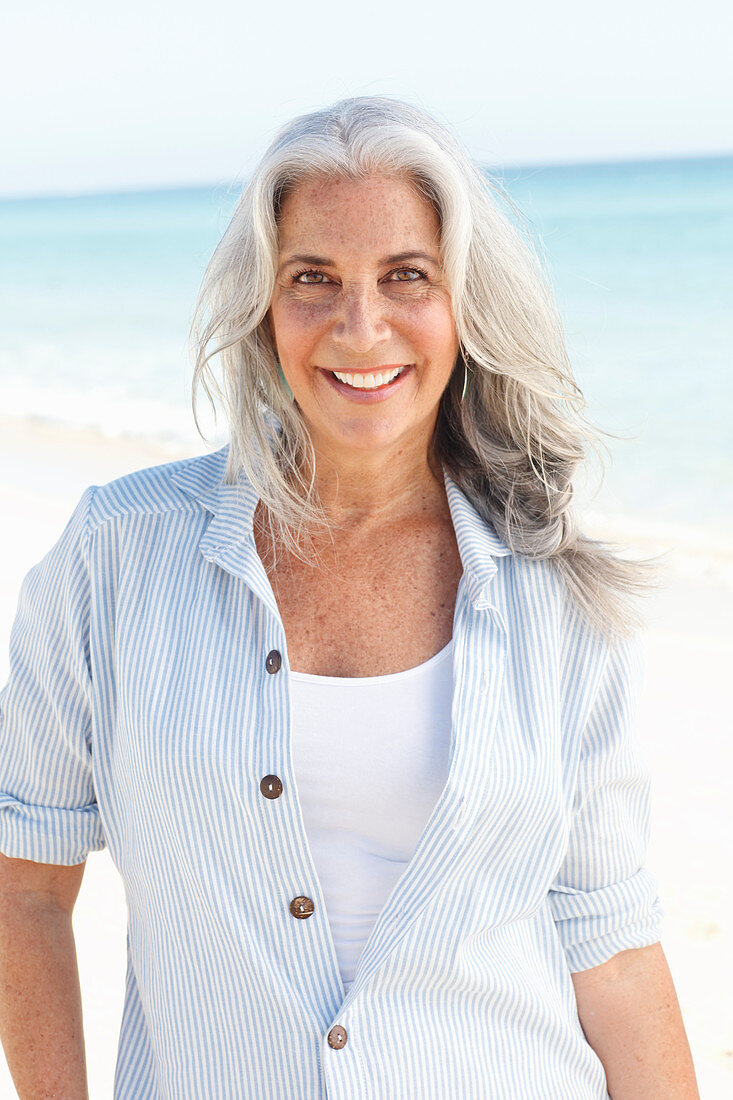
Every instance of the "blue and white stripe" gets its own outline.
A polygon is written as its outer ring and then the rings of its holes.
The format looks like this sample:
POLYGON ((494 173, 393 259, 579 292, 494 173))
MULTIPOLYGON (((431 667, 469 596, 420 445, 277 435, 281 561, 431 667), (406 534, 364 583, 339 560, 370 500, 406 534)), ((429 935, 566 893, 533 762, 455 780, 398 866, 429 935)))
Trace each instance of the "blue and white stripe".
POLYGON ((58 543, 24 581, 11 642, 11 679, 0 697, 0 848, 7 856, 71 865, 106 845, 123 879, 128 903, 128 972, 115 1087, 115 1100, 546 1100, 607 1100, 603 1069, 580 1028, 570 974, 659 939, 661 908, 644 862, 649 824, 649 779, 635 740, 632 716, 640 682, 641 638, 611 644, 590 629, 565 594, 552 564, 512 555, 446 474, 446 488, 463 567, 454 617, 451 752, 448 779, 417 847, 372 930, 348 996, 344 992, 320 887, 298 803, 290 736, 289 662, 283 624, 251 533, 256 491, 221 484, 227 452, 144 470, 85 492, 58 543), (316 911, 305 921, 293 918, 288 905, 299 894, 313 899, 316 911), (282 778, 282 797, 264 798, 258 784, 269 773, 282 778), (333 1050, 326 1037, 336 1023, 347 1030, 347 1044, 333 1050), (267 674, 264 659, 275 648, 283 655, 281 671, 267 674))

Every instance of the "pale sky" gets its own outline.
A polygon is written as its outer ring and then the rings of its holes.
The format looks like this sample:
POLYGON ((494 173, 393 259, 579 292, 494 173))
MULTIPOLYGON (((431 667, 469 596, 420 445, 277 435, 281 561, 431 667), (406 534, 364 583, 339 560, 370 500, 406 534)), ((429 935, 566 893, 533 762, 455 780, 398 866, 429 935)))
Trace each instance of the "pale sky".
POLYGON ((615 0, 610 4, 580 0, 425 3, 403 0, 341 1, 163 0, 6 0, 0 20, 0 194, 71 192, 230 181, 246 175, 277 127, 292 116, 352 94, 394 94, 427 108, 454 129, 481 163, 505 165, 733 152, 733 81, 730 58, 733 24, 731 0, 615 0))

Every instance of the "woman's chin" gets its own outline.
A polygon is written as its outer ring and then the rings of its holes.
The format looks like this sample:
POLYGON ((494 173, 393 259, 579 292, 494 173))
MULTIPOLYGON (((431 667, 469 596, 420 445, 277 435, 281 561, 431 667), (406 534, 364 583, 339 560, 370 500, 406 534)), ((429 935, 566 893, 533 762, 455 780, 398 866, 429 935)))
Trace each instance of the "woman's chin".
POLYGON ((310 434, 317 455, 329 455, 340 460, 350 461, 357 458, 367 461, 371 458, 391 451, 398 446, 403 449, 410 434, 409 427, 406 423, 397 423, 383 418, 380 423, 366 422, 333 423, 326 427, 322 426, 316 429, 310 426, 310 434))

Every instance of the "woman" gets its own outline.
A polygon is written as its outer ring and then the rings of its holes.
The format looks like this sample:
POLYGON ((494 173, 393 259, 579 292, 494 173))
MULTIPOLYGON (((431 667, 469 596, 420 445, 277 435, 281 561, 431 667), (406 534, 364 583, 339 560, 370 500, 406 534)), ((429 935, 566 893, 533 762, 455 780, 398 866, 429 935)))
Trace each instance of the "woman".
POLYGON ((224 452, 141 471, 85 493, 59 542, 24 582, 2 710, 0 836, 3 863, 2 1040, 21 1095, 86 1096, 80 1003, 70 919, 88 851, 107 846, 123 878, 128 902, 128 974, 114 1096, 127 1100, 217 1098, 378 1100, 580 1098, 687 1100, 698 1095, 684 1029, 659 939, 660 910, 654 882, 644 868, 649 788, 631 727, 640 643, 628 597, 644 586, 643 570, 577 533, 570 513, 572 476, 592 432, 580 421, 581 396, 571 379, 559 325, 537 264, 456 142, 432 118, 398 101, 362 97, 294 121, 280 133, 247 187, 207 273, 197 313, 197 380, 226 403, 232 435, 224 452), (210 363, 223 364, 223 386, 216 386, 210 363))

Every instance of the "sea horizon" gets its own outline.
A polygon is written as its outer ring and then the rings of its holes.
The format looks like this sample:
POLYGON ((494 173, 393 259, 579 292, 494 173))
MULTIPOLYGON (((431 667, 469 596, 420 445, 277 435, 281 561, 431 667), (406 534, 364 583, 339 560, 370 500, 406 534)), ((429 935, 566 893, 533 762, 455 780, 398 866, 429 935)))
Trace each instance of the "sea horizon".
MULTIPOLYGON (((212 177, 198 181, 167 181, 122 185, 110 185, 90 187, 57 188, 35 191, 14 190, 7 192, 0 191, 0 202, 31 201, 38 199, 80 199, 97 197, 122 197, 164 192, 186 192, 236 187, 240 188, 246 184, 246 177, 229 179, 212 177)), ((733 160, 733 150, 699 153, 665 154, 633 157, 629 156, 589 159, 571 159, 485 163, 480 164, 480 169, 496 178, 507 172, 527 172, 539 169, 569 169, 579 167, 617 167, 717 160, 733 160)))

